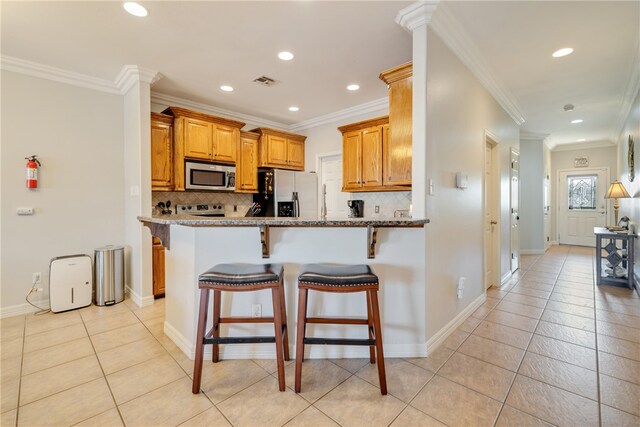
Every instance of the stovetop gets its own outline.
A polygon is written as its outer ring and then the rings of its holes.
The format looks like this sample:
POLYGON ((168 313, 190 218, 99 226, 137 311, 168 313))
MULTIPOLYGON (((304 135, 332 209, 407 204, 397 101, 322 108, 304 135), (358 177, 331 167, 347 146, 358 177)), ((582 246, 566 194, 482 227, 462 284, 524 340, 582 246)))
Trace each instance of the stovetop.
POLYGON ((225 213, 225 208, 224 204, 189 204, 185 205, 176 205, 176 214, 184 214, 204 216, 211 217, 224 217, 225 213))

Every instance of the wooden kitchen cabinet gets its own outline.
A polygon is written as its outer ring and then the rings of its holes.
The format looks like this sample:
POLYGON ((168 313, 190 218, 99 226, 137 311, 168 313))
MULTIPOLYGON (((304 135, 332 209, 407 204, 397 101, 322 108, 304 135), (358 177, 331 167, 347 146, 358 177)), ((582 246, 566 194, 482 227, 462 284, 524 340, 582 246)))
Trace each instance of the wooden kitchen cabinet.
POLYGON ((380 73, 379 78, 388 84, 389 92, 389 134, 383 145, 383 168, 384 172, 383 179, 384 186, 411 186, 412 172, 412 63, 410 62, 380 73))
POLYGON ((241 131, 240 136, 239 145, 237 151, 236 174, 236 193, 258 193, 258 179, 257 175, 258 167, 258 142, 260 135, 256 133, 241 131))
POLYGON ((286 169, 303 171, 305 166, 304 157, 304 144, 306 136, 294 134, 282 131, 266 128, 258 128, 251 131, 260 135, 258 146, 258 167, 270 167, 278 169, 286 169))
POLYGON ((158 238, 153 237, 152 252, 152 270, 153 276, 152 280, 153 286, 153 292, 154 298, 162 297, 165 293, 165 249, 158 238))
POLYGON ((377 118, 347 125, 338 128, 343 134, 343 191, 349 192, 364 191, 380 191, 391 190, 392 188, 383 189, 383 146, 388 127, 388 116, 377 118))
POLYGON ((184 167, 185 159, 191 159, 231 164, 235 164, 240 140, 240 130, 245 123, 193 111, 178 107, 169 107, 162 112, 173 117, 173 189, 177 191, 184 191, 184 167))
POLYGON ((173 124, 173 117, 157 113, 151 113, 151 172, 152 190, 156 191, 160 190, 169 191, 173 189, 173 124))

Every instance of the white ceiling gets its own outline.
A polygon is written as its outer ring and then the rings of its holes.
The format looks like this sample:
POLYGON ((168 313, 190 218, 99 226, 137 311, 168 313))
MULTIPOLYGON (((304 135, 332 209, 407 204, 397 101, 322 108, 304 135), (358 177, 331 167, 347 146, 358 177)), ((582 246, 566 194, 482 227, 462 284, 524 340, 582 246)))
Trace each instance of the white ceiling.
MULTIPOLYGON (((125 13, 119 1, 49 2, 1 1, 1 54, 99 78, 113 82, 126 63, 159 71, 164 77, 153 86, 153 91, 290 125, 386 97, 386 87, 377 77, 380 71, 411 60, 411 35, 394 22, 397 12, 412 2, 398 1, 350 2, 306 1, 284 2, 187 2, 171 1, 141 2, 149 9, 149 17, 137 18, 125 13), (262 74, 280 81, 275 87, 262 87, 251 81, 262 74), (292 51, 296 56, 292 62, 281 62, 275 55, 282 50, 292 51), (218 89, 221 84, 230 84, 237 90, 225 94, 218 89), (361 90, 354 93, 345 90, 348 83, 359 83, 361 90), (297 113, 287 111, 292 104, 301 107, 297 113)), ((447 2, 447 7, 488 65, 492 73, 518 104, 526 120, 522 127, 525 131, 550 134, 547 140, 550 145, 573 143, 580 137, 590 142, 611 141, 618 127, 626 89, 639 59, 637 55, 640 30, 640 2, 580 1, 558 2, 474 1, 470 2, 447 2), (568 45, 576 50, 568 57, 553 60, 550 53, 568 45), (562 108, 567 102, 577 106, 572 113, 563 113, 562 108), (582 125, 569 124, 573 118, 584 118, 582 125)))

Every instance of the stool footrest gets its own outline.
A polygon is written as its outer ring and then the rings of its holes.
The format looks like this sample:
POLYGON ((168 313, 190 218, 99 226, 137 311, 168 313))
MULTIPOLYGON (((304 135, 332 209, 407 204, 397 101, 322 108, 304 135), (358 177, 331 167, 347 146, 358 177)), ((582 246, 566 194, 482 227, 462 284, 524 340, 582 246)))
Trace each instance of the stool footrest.
POLYGON ((375 345, 375 339, 360 339, 338 338, 320 338, 304 337, 304 344, 313 344, 336 345, 356 345, 371 346, 375 345))
POLYGON ((212 344, 227 344, 250 343, 275 343, 275 337, 263 336, 248 336, 246 337, 226 337, 210 338, 208 337, 203 339, 203 345, 212 344))
POLYGON ((220 323, 274 323, 274 318, 272 317, 220 317, 220 323))
POLYGON ((363 325, 367 325, 368 323, 367 319, 349 318, 334 318, 314 317, 310 317, 306 319, 306 323, 323 324, 344 324, 363 325))

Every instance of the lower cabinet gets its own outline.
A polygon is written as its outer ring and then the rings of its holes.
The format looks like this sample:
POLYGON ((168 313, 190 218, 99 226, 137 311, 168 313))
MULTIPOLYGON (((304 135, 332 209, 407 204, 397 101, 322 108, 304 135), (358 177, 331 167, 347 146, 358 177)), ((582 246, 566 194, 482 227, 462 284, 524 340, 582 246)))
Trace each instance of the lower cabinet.
POLYGON ((153 240, 152 250, 153 292, 154 298, 163 297, 165 293, 165 249, 161 244, 159 239, 154 237, 153 240))

